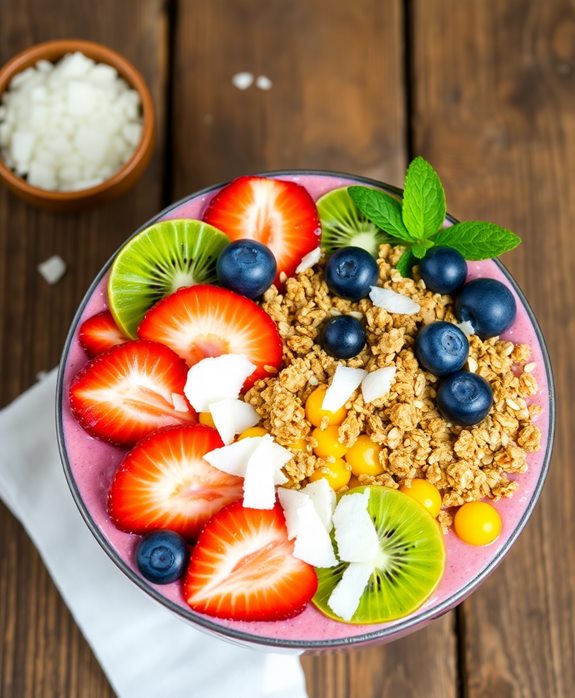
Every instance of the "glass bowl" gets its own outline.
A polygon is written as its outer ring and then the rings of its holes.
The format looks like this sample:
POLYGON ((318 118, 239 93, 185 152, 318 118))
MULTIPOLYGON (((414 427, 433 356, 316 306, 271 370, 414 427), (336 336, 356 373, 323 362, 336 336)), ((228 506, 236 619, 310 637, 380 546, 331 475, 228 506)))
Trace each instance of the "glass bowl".
MULTIPOLYGON (((529 470, 517 477, 521 485, 514 496, 494 503, 503 520, 503 531, 497 541, 486 547, 467 546, 450 531, 445 538, 447 558, 444 576, 435 592, 418 610, 403 618, 389 623, 359 626, 336 622, 325 617, 311 605, 301 615, 286 621, 264 622, 245 622, 220 620, 194 612, 184 602, 178 582, 161 587, 151 584, 140 575, 134 563, 133 550, 137 537, 118 531, 106 514, 106 499, 110 480, 125 451, 91 438, 75 421, 69 411, 67 396, 71 379, 88 360, 78 342, 78 329, 83 320, 106 307, 106 282, 111 259, 99 273, 83 299, 72 323, 63 353, 58 381, 57 402, 57 422, 59 445, 66 477, 77 505, 86 523, 107 554, 133 582, 160 603, 199 629, 237 643, 269 650, 288 649, 301 653, 389 642, 416 630, 452 609, 471 593, 503 559, 526 524, 539 497, 549 467, 554 433, 554 388, 549 358, 540 328, 523 294, 510 274, 499 261, 469 262, 469 277, 488 276, 499 279, 512 290, 518 305, 517 321, 503 336, 512 341, 530 343, 540 392, 532 399, 543 407, 537 423, 542 432, 542 446, 539 452, 527 455, 529 470)), ((362 184, 380 188, 394 195, 401 195, 401 190, 386 184, 353 175, 308 170, 265 173, 270 176, 292 180, 304 185, 316 199, 330 189, 351 184, 362 184)), ((211 198, 221 187, 221 183, 198 192, 172 205, 144 224, 140 230, 159 220, 184 217, 199 218, 211 198)))

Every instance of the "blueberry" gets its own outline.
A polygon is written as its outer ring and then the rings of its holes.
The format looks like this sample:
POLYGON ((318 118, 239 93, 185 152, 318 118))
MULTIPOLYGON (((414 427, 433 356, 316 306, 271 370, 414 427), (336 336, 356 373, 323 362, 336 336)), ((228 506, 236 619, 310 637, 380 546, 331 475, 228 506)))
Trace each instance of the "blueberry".
POLYGON ((455 324, 440 321, 429 324, 420 330, 415 341, 415 353, 420 364, 424 369, 437 376, 447 375, 461 369, 467 360, 469 352, 469 343, 467 337, 455 324))
POLYGON ((438 246, 430 249, 419 263, 420 274, 428 289, 436 293, 446 294, 455 292, 464 284, 467 274, 467 265, 463 256, 456 250, 450 247, 438 246))
POLYGON ((321 331, 319 341, 324 350, 330 355, 335 358, 348 359, 357 355, 364 348, 366 341, 366 336, 364 328, 361 324, 355 317, 346 315, 341 315, 332 318, 326 322, 321 331))
POLYGON ((181 577, 187 562, 188 552, 186 543, 180 535, 170 530, 160 530, 146 534, 139 542, 136 549, 136 560, 138 568, 144 577, 155 584, 166 584, 174 581, 181 577))
POLYGON ((221 253, 217 261, 216 272, 220 284, 248 298, 255 299, 262 295, 272 283, 277 273, 277 264, 274 256, 270 249, 258 241, 247 239, 242 239, 230 243, 221 253))
POLYGON ((369 294, 370 286, 376 285, 378 278, 378 266, 373 256, 362 248, 350 246, 338 250, 330 256, 327 262, 325 273, 326 282, 330 290, 339 297, 349 300, 355 301, 365 297, 369 294))
POLYGON ((471 426, 479 423, 487 416, 493 403, 493 394, 489 383, 483 378, 475 374, 463 371, 459 371, 442 379, 437 392, 437 407, 444 417, 454 424, 462 426, 471 426))
POLYGON ((460 321, 470 321, 477 335, 483 339, 500 335, 513 324, 516 314, 516 305, 514 297, 508 288, 499 281, 488 278, 479 278, 465 284, 455 300, 455 313, 460 321))

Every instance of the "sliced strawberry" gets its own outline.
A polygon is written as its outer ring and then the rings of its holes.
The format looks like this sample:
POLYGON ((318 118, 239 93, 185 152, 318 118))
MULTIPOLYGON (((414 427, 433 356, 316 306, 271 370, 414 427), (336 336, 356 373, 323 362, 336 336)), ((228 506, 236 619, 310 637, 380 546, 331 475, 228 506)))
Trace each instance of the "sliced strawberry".
POLYGON ((181 400, 187 376, 187 367, 184 361, 168 348, 153 342, 136 340, 117 346, 97 356, 75 377, 70 389, 70 405, 72 412, 84 429, 92 435, 120 446, 132 446, 142 437, 159 428, 170 425, 196 422, 196 414, 185 400, 181 400), (182 404, 187 407, 189 411, 182 411, 182 404))
POLYGON ((218 192, 211 201, 204 214, 204 220, 223 232, 232 240, 244 238, 255 239, 268 246, 276 258, 278 270, 277 282, 282 271, 289 277, 293 275, 303 256, 319 245, 321 230, 317 208, 312 198, 305 188, 293 182, 254 176, 244 176, 234 180, 218 192))
POLYGON ((141 533, 158 529, 171 529, 189 540, 194 539, 208 520, 224 506, 242 497, 244 480, 216 469, 203 459, 204 454, 223 445, 218 433, 212 428, 200 425, 170 427, 160 430, 144 438, 127 454, 115 475, 110 491, 108 503, 109 514, 118 527, 126 532, 141 533))
POLYGON ((257 510, 244 508, 241 502, 235 502, 218 513, 206 524, 193 550, 184 585, 184 596, 190 607, 196 611, 221 618, 250 621, 277 620, 295 616, 303 610, 317 589, 317 577, 313 567, 293 556, 293 543, 288 540, 284 515, 279 504, 271 510, 257 510))
POLYGON ((89 356, 93 357, 117 345, 127 342, 129 340, 119 329, 109 311, 104 311, 85 320, 80 327, 78 336, 80 344, 89 356))
POLYGON ((159 342, 171 348, 191 366, 204 358, 228 353, 243 354, 258 367, 246 382, 245 388, 260 378, 269 376, 282 362, 282 342, 275 324, 268 314, 253 301, 224 288, 206 285, 183 288, 161 300, 149 310, 138 328, 138 334, 141 338, 159 342))

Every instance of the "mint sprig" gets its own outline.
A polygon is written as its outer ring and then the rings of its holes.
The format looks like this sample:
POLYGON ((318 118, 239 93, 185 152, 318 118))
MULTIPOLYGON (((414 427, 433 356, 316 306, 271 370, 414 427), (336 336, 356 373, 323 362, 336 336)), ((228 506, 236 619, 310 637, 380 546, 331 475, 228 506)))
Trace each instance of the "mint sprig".
POLYGON ((493 258, 513 249, 520 244, 521 238, 510 231, 494 224, 480 221, 464 222, 443 229, 446 213, 446 202, 444 190, 439 177, 430 164, 421 157, 416 157, 409 166, 405 178, 403 198, 401 202, 382 191, 360 186, 349 186, 348 192, 358 209, 379 228, 389 235, 392 243, 407 248, 395 266, 403 276, 411 276, 413 266, 434 246, 447 246, 456 249, 468 260, 479 260, 493 258))
POLYGON ((384 192, 360 186, 349 186, 348 192, 354 203, 370 221, 393 237, 399 240, 411 242, 415 239, 409 232, 402 219, 402 206, 400 202, 384 192))
POLYGON ((459 222, 437 233, 433 240, 436 245, 448 246, 457 250, 468 260, 481 260, 493 258, 513 249, 521 243, 521 238, 514 233, 495 224, 479 221, 459 222))
POLYGON ((402 206, 402 216, 404 224, 417 241, 421 241, 437 232, 444 222, 446 213, 446 200, 444 190, 438 175, 429 163, 421 157, 416 157, 409 165, 405 179, 402 206))

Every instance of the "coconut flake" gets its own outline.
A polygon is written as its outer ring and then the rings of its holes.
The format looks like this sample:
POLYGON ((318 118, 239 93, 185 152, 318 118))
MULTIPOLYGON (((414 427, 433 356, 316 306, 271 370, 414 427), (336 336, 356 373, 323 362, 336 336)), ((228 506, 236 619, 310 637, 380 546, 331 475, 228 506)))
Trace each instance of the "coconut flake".
POLYGON ((262 437, 255 450, 251 455, 247 463, 244 480, 244 491, 243 504, 245 508, 262 509, 273 509, 275 502, 275 473, 272 448, 273 441, 271 436, 267 435, 262 437))
POLYGON ((176 393, 172 393, 171 395, 174 408, 175 412, 183 412, 181 413, 189 412, 189 407, 187 402, 184 396, 180 394, 176 393))
POLYGON ((57 283, 61 279, 65 272, 67 267, 63 259, 57 255, 53 255, 38 265, 38 271, 48 283, 52 285, 57 283))
POLYGON ((375 527, 367 509, 370 495, 369 488, 362 492, 342 496, 333 514, 333 521, 335 529, 335 538, 337 543, 340 560, 348 562, 373 562, 380 551, 379 539, 375 527))
POLYGON ((225 399, 209 404, 209 411, 213 419, 216 428, 224 444, 229 444, 233 441, 234 436, 257 424, 260 420, 260 416, 252 406, 242 400, 236 399, 225 399))
POLYGON ((203 455, 204 459, 214 467, 226 473, 240 477, 245 477, 248 461, 264 439, 271 440, 270 461, 274 470, 274 484, 279 485, 285 484, 287 480, 281 469, 294 456, 291 452, 273 441, 272 436, 267 435, 260 437, 247 437, 225 446, 213 450, 203 455))
POLYGON ((375 400, 383 397, 388 394, 395 379, 396 371, 396 367, 384 367, 369 373, 362 382, 361 386, 363 399, 365 403, 369 403, 375 400))
POLYGON ((382 308, 391 313, 406 315, 417 314, 420 310, 420 306, 414 301, 406 295, 387 289, 375 286, 371 286, 369 296, 375 306, 382 308))
POLYGON ((327 411, 334 412, 343 406, 355 391, 367 375, 367 373, 364 369, 354 368, 338 365, 332 379, 332 381, 325 394, 322 404, 322 409, 327 411))
POLYGON ((255 84, 258 89, 266 91, 272 88, 273 84, 269 77, 261 75, 256 78, 255 84))
POLYGON ((249 72, 239 72, 233 75, 232 80, 233 85, 238 89, 243 91, 249 88, 252 84, 254 80, 253 74, 249 72))
POLYGON ((345 570, 339 583, 335 586, 327 602, 332 611, 344 620, 349 621, 355 613, 359 605, 362 596, 366 588, 374 568, 373 563, 351 563, 345 570))
POLYGON ((302 258, 295 270, 295 273, 301 273, 312 267, 320 261, 321 255, 321 249, 318 245, 318 247, 312 250, 302 257, 302 258))
POLYGON ((332 517, 336 506, 337 498, 335 492, 325 478, 321 478, 316 481, 308 483, 301 491, 310 497, 319 516, 328 532, 332 530, 333 524, 332 517))
POLYGON ((224 354, 217 357, 210 357, 203 359, 191 367, 188 372, 184 393, 190 403, 198 413, 208 411, 210 404, 223 400, 237 398, 245 381, 253 372, 257 368, 244 355, 234 354, 224 354))
POLYGON ((455 325, 468 337, 472 337, 475 333, 475 329, 473 325, 470 321, 463 321, 455 325))

